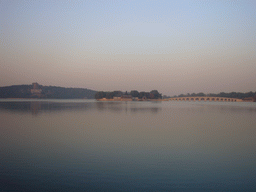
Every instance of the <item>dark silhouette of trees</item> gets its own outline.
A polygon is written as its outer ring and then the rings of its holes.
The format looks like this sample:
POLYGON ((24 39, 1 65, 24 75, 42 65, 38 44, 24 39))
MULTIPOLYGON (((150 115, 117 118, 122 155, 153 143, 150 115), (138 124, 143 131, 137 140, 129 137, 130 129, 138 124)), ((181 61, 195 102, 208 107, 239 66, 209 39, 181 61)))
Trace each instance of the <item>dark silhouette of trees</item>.
POLYGON ((0 87, 0 98, 30 98, 32 95, 30 91, 32 89, 32 85, 12 85, 14 86, 0 87))
POLYGON ((189 93, 185 95, 183 94, 178 95, 178 97, 196 97, 205 96, 216 97, 220 97, 237 98, 241 99, 248 98, 254 98, 256 94, 256 92, 254 92, 250 91, 250 92, 243 93, 239 92, 231 92, 229 93, 221 92, 217 94, 212 93, 208 94, 207 95, 201 92, 199 93, 195 93, 189 94, 189 93))
POLYGON ((140 99, 144 98, 151 99, 159 99, 163 96, 156 90, 152 90, 151 92, 147 92, 141 91, 143 92, 139 92, 136 90, 132 90, 129 94, 127 91, 124 93, 120 91, 106 92, 100 91, 95 94, 95 99, 100 99, 104 98, 109 99, 113 99, 115 97, 120 97, 124 95, 131 95, 133 97, 138 97, 140 99))
POLYGON ((132 90, 130 94, 133 96, 131 97, 139 97, 139 92, 136 90, 132 90))
POLYGON ((52 86, 45 86, 39 85, 39 89, 43 90, 42 91, 40 95, 34 95, 31 93, 32 85, 12 85, 14 86, 0 87, 0 98, 38 98, 38 97, 42 98, 71 99, 77 99, 86 98, 90 99, 94 98, 96 91, 87 89, 79 88, 68 88, 52 86))
POLYGON ((158 99, 162 97, 162 95, 156 90, 152 90, 150 93, 150 98, 153 99, 158 99))
POLYGON ((106 98, 106 92, 100 91, 101 92, 97 92, 95 95, 95 99, 99 99, 106 98))

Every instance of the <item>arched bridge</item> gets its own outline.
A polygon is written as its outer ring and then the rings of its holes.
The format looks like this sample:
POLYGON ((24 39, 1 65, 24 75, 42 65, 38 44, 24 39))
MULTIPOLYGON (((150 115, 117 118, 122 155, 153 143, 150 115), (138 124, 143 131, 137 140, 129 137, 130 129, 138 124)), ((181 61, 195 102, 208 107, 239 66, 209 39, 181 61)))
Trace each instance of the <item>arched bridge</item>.
POLYGON ((173 98, 169 98, 169 101, 217 101, 232 102, 240 102, 243 100, 241 99, 235 98, 219 97, 177 97, 173 98))

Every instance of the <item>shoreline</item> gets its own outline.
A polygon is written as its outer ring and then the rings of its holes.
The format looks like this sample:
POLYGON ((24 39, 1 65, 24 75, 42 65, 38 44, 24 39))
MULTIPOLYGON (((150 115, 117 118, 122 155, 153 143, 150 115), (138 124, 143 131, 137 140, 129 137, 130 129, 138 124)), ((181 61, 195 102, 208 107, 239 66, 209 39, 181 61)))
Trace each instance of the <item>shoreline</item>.
POLYGON ((103 98, 101 99, 95 99, 98 101, 168 101, 168 99, 133 99, 135 100, 131 99, 109 99, 103 98))

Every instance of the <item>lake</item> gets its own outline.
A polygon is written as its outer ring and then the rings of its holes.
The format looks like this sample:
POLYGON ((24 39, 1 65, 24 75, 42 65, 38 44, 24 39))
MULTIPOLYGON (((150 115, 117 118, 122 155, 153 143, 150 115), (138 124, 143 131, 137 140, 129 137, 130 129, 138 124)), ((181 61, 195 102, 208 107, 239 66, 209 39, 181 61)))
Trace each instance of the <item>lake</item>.
POLYGON ((176 101, 152 102, 100 102, 93 100, 15 100, 1 99, 0 104, 0 154, 1 158, 0 171, 0 191, 123 191, 256 191, 256 103, 248 102, 216 102, 198 101, 194 102, 176 101))

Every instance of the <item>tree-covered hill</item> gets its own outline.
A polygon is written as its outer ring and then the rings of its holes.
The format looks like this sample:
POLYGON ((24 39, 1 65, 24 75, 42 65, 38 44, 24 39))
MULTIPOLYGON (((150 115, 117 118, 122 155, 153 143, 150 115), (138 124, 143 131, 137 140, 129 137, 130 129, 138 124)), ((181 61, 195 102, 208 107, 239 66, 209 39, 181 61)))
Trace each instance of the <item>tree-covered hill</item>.
POLYGON ((11 85, 13 86, 0 87, 0 98, 43 98, 64 99, 81 99, 85 98, 89 99, 93 99, 97 91, 81 88, 68 88, 53 86, 46 86, 38 85, 38 89, 37 87, 38 93, 35 94, 32 90, 33 90, 33 86, 31 85, 11 85))

